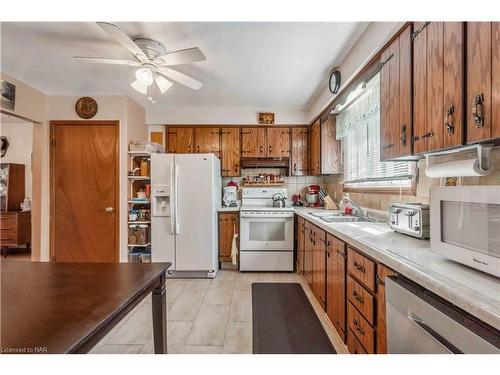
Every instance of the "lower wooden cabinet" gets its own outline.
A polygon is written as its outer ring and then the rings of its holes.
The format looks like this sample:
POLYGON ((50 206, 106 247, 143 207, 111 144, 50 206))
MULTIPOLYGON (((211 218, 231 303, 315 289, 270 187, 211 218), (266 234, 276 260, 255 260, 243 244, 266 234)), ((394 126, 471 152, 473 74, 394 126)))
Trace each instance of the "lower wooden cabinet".
POLYGON ((324 310, 326 309, 326 290, 325 286, 326 280, 326 276, 325 272, 326 268, 326 232, 318 227, 313 226, 313 265, 312 290, 318 301, 324 310))
POLYGON ((235 233, 239 233, 239 212, 220 212, 218 215, 218 220, 219 224, 218 228, 219 236, 219 262, 231 262, 231 252, 233 237, 235 233))
POLYGON ((296 268, 298 274, 303 274, 304 270, 304 263, 305 249, 304 245, 305 235, 305 221, 302 217, 298 217, 297 222, 296 248, 297 250, 296 268))
POLYGON ((373 353, 382 354, 387 352, 387 333, 385 295, 385 277, 397 274, 386 266, 372 259, 343 241, 299 216, 297 222, 297 271, 304 274, 306 280, 316 298, 326 311, 327 315, 338 334, 347 345, 349 352, 359 354, 373 353))
POLYGON ((346 257, 346 243, 327 233, 326 252, 326 309, 327 315, 341 338, 345 343, 346 337, 346 257))

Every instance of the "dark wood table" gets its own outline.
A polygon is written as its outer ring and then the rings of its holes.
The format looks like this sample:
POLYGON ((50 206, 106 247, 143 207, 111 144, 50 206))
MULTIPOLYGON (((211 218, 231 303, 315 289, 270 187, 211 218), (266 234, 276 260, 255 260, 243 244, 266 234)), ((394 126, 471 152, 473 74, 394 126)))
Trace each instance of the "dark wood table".
POLYGON ((148 294, 152 292, 153 329, 155 353, 167 353, 166 319, 165 271, 170 267, 171 263, 56 263, 3 261, 1 267, 1 324, 0 349, 2 353, 86 353, 91 349, 148 294))

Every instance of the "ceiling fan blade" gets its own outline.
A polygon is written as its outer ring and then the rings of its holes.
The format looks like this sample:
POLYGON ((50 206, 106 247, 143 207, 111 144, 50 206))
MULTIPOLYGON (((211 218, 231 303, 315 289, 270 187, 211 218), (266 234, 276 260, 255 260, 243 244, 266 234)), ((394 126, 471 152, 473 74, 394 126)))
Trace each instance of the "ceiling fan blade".
POLYGON ((177 65, 206 60, 206 58, 200 49, 196 47, 192 47, 194 48, 190 48, 171 52, 161 56, 158 56, 155 60, 159 65, 164 66, 168 66, 177 65))
POLYGON ((107 64, 123 65, 134 66, 141 66, 141 63, 137 61, 128 60, 116 59, 108 58, 88 57, 74 56, 73 58, 80 61, 92 63, 107 64))
POLYGON ((148 59, 144 53, 134 41, 125 33, 117 26, 113 24, 104 22, 97 22, 97 25, 101 27, 105 31, 126 48, 137 58, 141 61, 147 61, 148 59))
POLYGON ((199 90, 204 84, 184 74, 170 68, 164 67, 159 67, 158 72, 175 81, 194 90, 199 90))

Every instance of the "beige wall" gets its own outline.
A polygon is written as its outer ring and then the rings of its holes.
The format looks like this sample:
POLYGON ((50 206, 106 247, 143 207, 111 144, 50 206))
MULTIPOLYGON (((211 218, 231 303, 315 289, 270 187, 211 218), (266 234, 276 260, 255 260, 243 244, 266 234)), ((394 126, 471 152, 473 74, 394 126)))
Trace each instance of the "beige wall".
MULTIPOLYGON (((340 93, 364 66, 397 31, 404 23, 400 22, 371 22, 355 44, 338 67, 341 73, 341 87, 339 91, 340 93)), ((336 97, 331 93, 327 85, 325 86, 308 110, 307 114, 306 122, 310 122, 321 113, 324 108, 336 97)), ((327 77, 325 77, 325 82, 327 81, 327 77)))
POLYGON ((48 192, 48 142, 49 136, 47 122, 47 115, 48 97, 42 92, 21 81, 14 78, 0 71, 0 78, 8 81, 16 86, 16 103, 14 111, 3 109, 16 115, 24 117, 38 123, 33 126, 33 162, 32 167, 33 171, 32 202, 32 260, 40 260, 43 247, 48 245, 48 222, 42 221, 42 213, 49 209, 49 201, 42 199, 42 196, 47 196, 48 192))
MULTIPOLYGON (((444 185, 440 178, 430 178, 425 175, 425 159, 418 161, 418 179, 416 195, 382 194, 350 193, 350 197, 354 202, 362 207, 381 212, 374 212, 374 214, 378 214, 381 218, 385 218, 388 214, 389 204, 396 202, 416 202, 429 203, 429 197, 430 187, 444 185)), ((490 175, 479 177, 465 177, 457 180, 458 184, 467 186, 474 185, 500 185, 500 148, 492 150, 492 157, 491 161, 494 169, 490 175)), ((325 183, 327 191, 333 196, 336 196, 337 202, 342 196, 342 187, 343 175, 335 176, 325 177, 325 183)), ((439 162, 444 162, 450 160, 454 160, 473 157, 473 153, 468 152, 453 156, 445 156, 440 158, 439 162)))

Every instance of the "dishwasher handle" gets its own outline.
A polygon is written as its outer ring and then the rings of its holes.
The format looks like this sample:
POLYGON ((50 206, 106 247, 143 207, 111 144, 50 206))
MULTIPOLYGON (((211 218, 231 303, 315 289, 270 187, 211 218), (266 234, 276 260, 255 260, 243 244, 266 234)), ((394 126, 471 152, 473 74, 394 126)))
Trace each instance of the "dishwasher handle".
POLYGON ((448 350, 451 354, 463 354, 463 352, 461 351, 444 337, 430 327, 421 319, 411 312, 409 312, 407 316, 408 319, 423 331, 433 338, 433 339, 437 341, 448 350))

